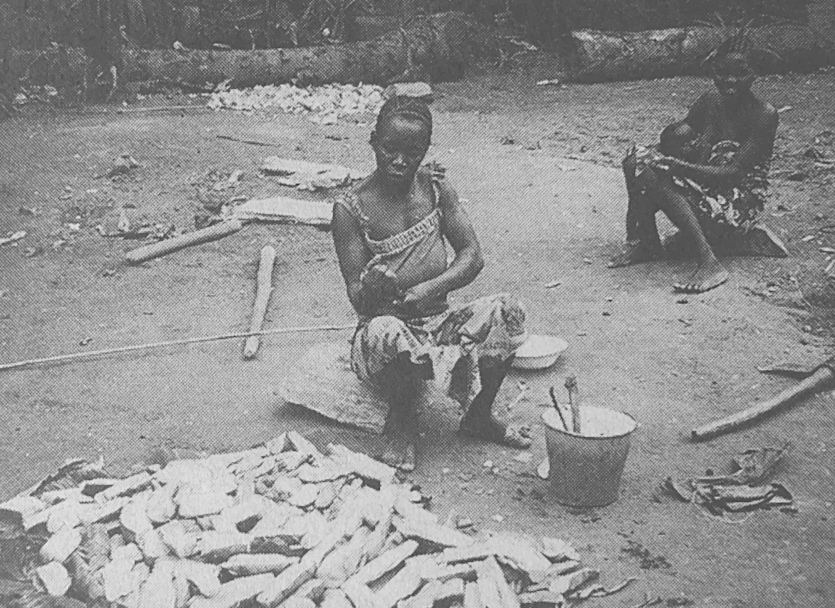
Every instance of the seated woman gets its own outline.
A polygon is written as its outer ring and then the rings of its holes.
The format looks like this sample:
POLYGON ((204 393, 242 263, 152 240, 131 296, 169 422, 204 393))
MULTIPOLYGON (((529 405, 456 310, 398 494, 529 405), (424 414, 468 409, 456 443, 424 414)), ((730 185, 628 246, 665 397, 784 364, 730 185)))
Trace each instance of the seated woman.
POLYGON ((757 98, 751 89, 755 76, 750 64, 751 44, 742 31, 719 47, 709 59, 716 89, 702 95, 695 103, 684 121, 666 128, 657 151, 632 146, 623 163, 629 200, 626 222, 627 246, 624 252, 612 260, 609 267, 619 267, 651 260, 659 256, 662 249, 654 217, 659 210, 664 212, 696 250, 699 262, 698 269, 688 282, 674 284, 675 291, 697 293, 715 288, 727 281, 728 273, 718 260, 714 250, 729 254, 785 257, 785 247, 764 227, 756 224, 757 215, 763 210, 767 185, 767 170, 773 150, 778 124, 778 113, 773 107, 757 98))
POLYGON ((405 471, 415 468, 416 403, 422 381, 435 378, 465 408, 459 431, 475 437, 518 447, 530 446, 528 429, 508 427, 492 417, 492 405, 518 347, 525 341, 524 314, 520 304, 506 295, 485 297, 467 305, 449 310, 447 294, 471 283, 483 268, 481 249, 469 219, 456 194, 438 168, 420 167, 430 145, 432 118, 427 102, 419 98, 393 97, 382 106, 370 141, 378 164, 375 172, 334 203, 333 238, 348 297, 360 319, 352 342, 351 365, 357 376, 380 387, 392 407, 387 424, 388 446, 382 460, 405 471), (447 242, 455 256, 448 262, 447 242))

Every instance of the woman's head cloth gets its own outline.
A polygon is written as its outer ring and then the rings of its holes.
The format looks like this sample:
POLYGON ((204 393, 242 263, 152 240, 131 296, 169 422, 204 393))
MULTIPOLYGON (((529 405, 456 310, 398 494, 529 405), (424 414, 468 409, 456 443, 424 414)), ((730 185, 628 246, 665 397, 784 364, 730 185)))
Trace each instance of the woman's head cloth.
POLYGON ((411 83, 407 86, 394 85, 386 91, 386 99, 377 116, 376 127, 378 131, 386 122, 398 117, 418 121, 425 125, 431 137, 433 122, 429 104, 431 100, 431 89, 426 85, 415 87, 411 83))

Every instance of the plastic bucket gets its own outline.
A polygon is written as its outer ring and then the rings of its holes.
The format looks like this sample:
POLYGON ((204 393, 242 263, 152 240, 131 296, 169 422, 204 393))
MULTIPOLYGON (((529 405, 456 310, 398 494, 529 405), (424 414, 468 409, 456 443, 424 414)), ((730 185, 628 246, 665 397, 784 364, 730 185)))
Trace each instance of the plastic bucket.
POLYGON ((552 494, 558 503, 578 507, 596 507, 608 505, 616 500, 624 467, 630 444, 631 435, 638 425, 630 415, 604 408, 584 407, 580 409, 582 435, 564 430, 557 412, 550 408, 542 416, 546 432, 546 444, 550 467, 549 476, 552 494))

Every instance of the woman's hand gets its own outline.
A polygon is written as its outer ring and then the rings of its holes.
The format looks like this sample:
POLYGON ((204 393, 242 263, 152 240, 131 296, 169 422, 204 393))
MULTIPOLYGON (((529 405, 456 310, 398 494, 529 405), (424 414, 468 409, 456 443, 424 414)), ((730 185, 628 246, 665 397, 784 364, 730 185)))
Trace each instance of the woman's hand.
POLYGON ((437 304, 437 301, 440 295, 430 282, 424 282, 410 288, 403 293, 402 304, 406 310, 422 315, 433 312, 432 307, 437 304))
POLYGON ((381 264, 377 264, 365 271, 361 278, 364 298, 366 302, 377 304, 389 303, 400 299, 400 294, 397 286, 395 273, 385 265, 381 264))

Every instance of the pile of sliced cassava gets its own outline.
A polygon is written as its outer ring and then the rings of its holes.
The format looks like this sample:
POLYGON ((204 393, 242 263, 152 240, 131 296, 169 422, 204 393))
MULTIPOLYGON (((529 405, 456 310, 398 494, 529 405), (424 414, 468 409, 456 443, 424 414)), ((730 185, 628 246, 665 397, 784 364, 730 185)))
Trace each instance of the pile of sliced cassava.
POLYGON ((579 599, 606 592, 598 585, 589 585, 598 572, 581 567, 576 551, 558 539, 537 539, 509 533, 485 533, 475 538, 439 523, 437 516, 421 507, 421 493, 395 481, 394 469, 339 445, 330 445, 326 456, 300 435, 292 431, 264 445, 245 451, 170 462, 163 467, 155 465, 124 479, 96 478, 97 467, 76 461, 75 481, 43 484, 0 505, 0 509, 18 512, 27 531, 46 530, 51 534, 39 552, 42 563, 35 572, 36 583, 55 596, 67 594, 86 601, 133 608, 231 608, 240 606, 356 608, 417 608, 459 605, 468 608, 509 608, 527 604, 562 605, 566 597, 579 599))
POLYGON ((305 115, 310 121, 318 124, 331 125, 347 119, 354 121, 370 120, 376 115, 384 101, 383 88, 373 85, 332 84, 302 88, 289 84, 257 86, 249 89, 235 89, 219 91, 211 94, 207 106, 216 110, 225 109, 248 112, 277 110, 283 113, 305 115))

